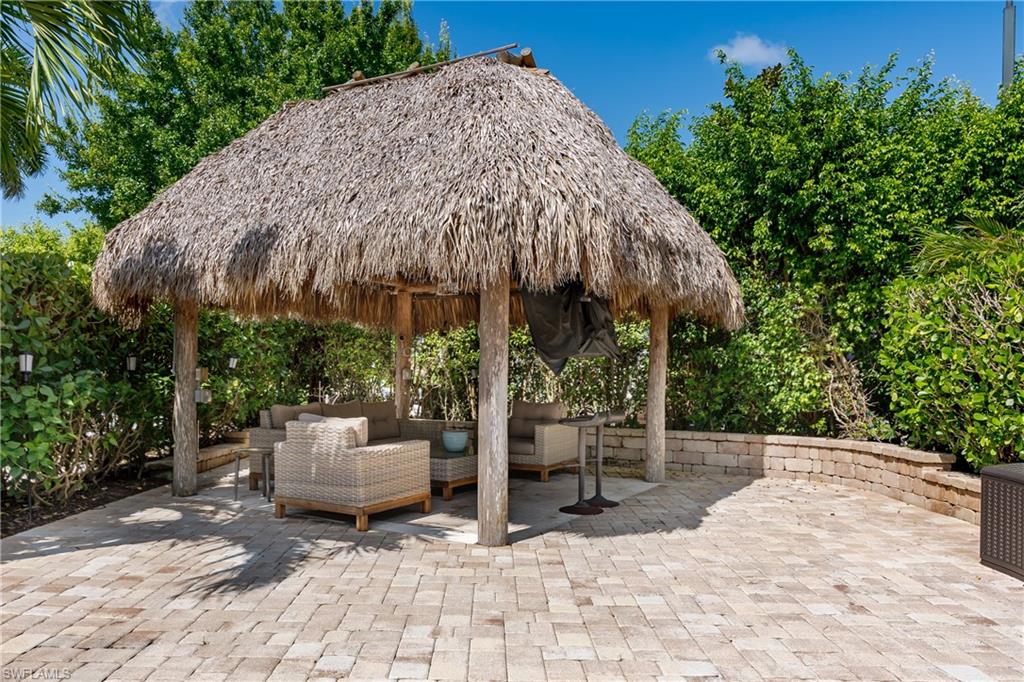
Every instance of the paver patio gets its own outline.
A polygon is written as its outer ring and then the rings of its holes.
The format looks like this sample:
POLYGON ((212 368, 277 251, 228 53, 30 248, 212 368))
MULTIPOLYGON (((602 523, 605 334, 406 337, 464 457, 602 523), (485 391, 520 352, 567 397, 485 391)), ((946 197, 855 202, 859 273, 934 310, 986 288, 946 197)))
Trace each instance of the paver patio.
POLYGON ((634 496, 602 516, 581 518, 510 547, 485 548, 375 530, 360 534, 349 525, 300 516, 280 521, 247 490, 237 505, 207 491, 193 498, 173 498, 161 488, 3 540, 3 677, 71 673, 71 679, 158 679, 241 680, 326 678, 549 679, 673 679, 715 676, 731 680, 786 679, 1020 679, 1024 670, 1024 588, 1021 583, 977 564, 978 527, 870 493, 796 481, 688 475, 634 496))

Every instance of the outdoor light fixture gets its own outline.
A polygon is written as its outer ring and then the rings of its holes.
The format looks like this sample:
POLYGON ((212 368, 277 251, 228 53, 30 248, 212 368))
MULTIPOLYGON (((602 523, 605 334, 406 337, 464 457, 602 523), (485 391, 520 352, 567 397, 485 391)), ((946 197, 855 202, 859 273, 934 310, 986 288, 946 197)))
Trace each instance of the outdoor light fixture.
POLYGON ((21 353, 19 356, 19 368, 22 376, 23 382, 27 383, 33 370, 34 357, 32 353, 21 353))
POLYGON ((234 371, 237 367, 238 361, 237 357, 231 356, 228 360, 228 369, 234 371))
POLYGON ((126 368, 129 373, 135 372, 137 368, 137 356, 133 355, 129 355, 126 360, 126 368))

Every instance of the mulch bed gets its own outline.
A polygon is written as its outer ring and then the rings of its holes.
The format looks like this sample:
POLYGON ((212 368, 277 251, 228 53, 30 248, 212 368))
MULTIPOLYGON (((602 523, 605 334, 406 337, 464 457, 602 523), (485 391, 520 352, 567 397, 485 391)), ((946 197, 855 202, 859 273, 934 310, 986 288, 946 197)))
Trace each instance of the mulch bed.
POLYGON ((70 496, 66 504, 52 503, 48 506, 35 505, 31 519, 24 500, 4 499, 0 511, 0 537, 4 537, 55 521, 74 514, 103 506, 111 502, 167 484, 167 479, 159 477, 152 477, 140 479, 134 475, 126 475, 105 480, 98 484, 93 484, 70 496))

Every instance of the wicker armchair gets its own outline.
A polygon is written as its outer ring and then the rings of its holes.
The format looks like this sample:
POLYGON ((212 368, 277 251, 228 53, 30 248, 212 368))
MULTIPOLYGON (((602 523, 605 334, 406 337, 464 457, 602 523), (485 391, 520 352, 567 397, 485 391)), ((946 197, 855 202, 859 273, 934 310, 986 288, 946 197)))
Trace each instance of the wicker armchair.
POLYGON ((430 474, 429 441, 407 441, 377 445, 357 445, 358 441, 365 442, 365 419, 326 419, 315 422, 290 421, 285 426, 286 439, 274 445, 275 517, 284 518, 288 506, 326 511, 356 516, 356 530, 368 531, 368 514, 418 503, 424 513, 430 511, 430 474), (362 433, 352 425, 357 421, 362 423, 362 433))
POLYGON ((509 470, 539 472, 541 482, 548 482, 550 472, 560 468, 578 466, 578 434, 575 428, 557 424, 558 420, 566 416, 566 408, 560 403, 531 403, 517 400, 513 403, 512 414, 508 423, 509 470))

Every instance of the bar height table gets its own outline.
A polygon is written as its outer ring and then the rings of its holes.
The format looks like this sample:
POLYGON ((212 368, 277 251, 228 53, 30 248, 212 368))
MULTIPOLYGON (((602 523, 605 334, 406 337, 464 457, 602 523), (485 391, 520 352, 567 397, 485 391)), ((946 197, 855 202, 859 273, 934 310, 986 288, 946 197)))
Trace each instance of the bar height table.
POLYGON ((600 426, 605 423, 606 417, 603 413, 599 415, 585 415, 559 420, 560 424, 573 427, 578 429, 578 452, 579 456, 578 475, 578 501, 572 505, 562 507, 558 510, 564 513, 579 515, 594 515, 603 513, 603 507, 591 504, 585 497, 586 445, 586 429, 593 426, 600 426))
POLYGON ((603 439, 605 426, 623 421, 626 413, 622 411, 608 411, 595 416, 603 419, 596 427, 596 470, 595 495, 586 501, 589 505, 604 508, 609 508, 619 506, 619 502, 607 499, 602 494, 603 439))

